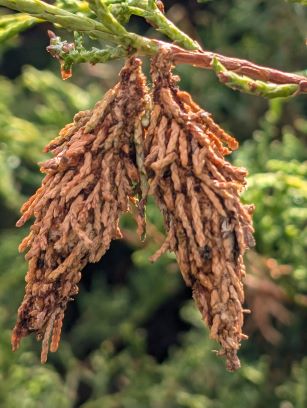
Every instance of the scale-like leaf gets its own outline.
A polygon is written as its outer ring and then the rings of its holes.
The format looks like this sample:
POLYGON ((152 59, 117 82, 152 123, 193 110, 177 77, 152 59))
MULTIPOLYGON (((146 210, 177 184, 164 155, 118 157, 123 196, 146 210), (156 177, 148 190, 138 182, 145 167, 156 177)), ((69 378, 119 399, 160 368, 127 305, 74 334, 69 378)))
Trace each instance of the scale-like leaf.
POLYGON ((5 41, 36 24, 40 22, 41 20, 22 13, 17 14, 13 14, 5 15, 0 16, 0 43, 5 41))

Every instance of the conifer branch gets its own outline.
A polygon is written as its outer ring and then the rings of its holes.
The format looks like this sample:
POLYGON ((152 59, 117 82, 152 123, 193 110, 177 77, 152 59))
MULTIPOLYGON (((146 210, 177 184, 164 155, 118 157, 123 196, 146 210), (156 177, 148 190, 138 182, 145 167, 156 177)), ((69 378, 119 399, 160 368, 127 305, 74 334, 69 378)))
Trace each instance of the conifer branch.
POLYGON ((279 70, 259 65, 243 59, 234 58, 215 53, 208 51, 194 52, 190 52, 178 48, 172 47, 173 51, 174 62, 177 64, 188 64, 196 67, 213 70, 213 62, 215 58, 230 72, 240 75, 244 75, 250 78, 250 79, 259 80, 263 82, 270 82, 274 84, 297 84, 298 88, 295 95, 307 93, 307 76, 291 73, 284 72, 279 70))
POLYGON ((220 63, 215 56, 212 63, 212 67, 221 82, 232 89, 255 95, 265 97, 270 99, 278 97, 287 97, 294 96, 298 92, 299 88, 299 84, 276 84, 268 82, 264 82, 259 80, 254 80, 249 77, 245 75, 239 75, 234 72, 228 70, 220 63))
POLYGON ((88 51, 82 48, 77 49, 74 45, 58 39, 56 45, 55 36, 48 50, 54 56, 60 60, 67 69, 71 69, 72 64, 84 62, 96 63, 101 62, 106 62, 112 59, 129 56, 134 53, 140 56, 154 56, 162 48, 168 48, 175 64, 188 64, 206 69, 219 70, 219 76, 225 84, 244 92, 252 93, 269 98, 307 93, 307 76, 289 73, 267 67, 261 66, 245 60, 229 57, 208 51, 201 50, 199 45, 167 19, 163 12, 163 5, 161 1, 147 0, 91 0, 87 3, 82 1, 82 11, 79 3, 71 5, 72 12, 60 7, 54 6, 39 0, 0 0, 0 5, 27 14, 36 20, 32 22, 45 20, 71 31, 86 34, 91 38, 102 40, 114 44, 113 48, 99 49, 94 47, 88 51), (144 18, 158 30, 168 36, 174 42, 171 44, 147 38, 128 31, 124 25, 132 14, 138 15, 144 18), (90 17, 91 10, 95 13, 99 21, 90 17), (286 85, 281 88, 274 86, 277 84, 286 85), (84 6, 89 3, 89 8, 84 6))
POLYGON ((127 56, 127 51, 123 46, 109 47, 103 49, 99 49, 93 46, 89 51, 83 47, 82 36, 75 31, 75 43, 68 43, 66 40, 62 41, 60 37, 55 35, 52 31, 47 31, 50 38, 50 44, 47 48, 47 51, 55 58, 59 60, 61 67, 62 79, 68 79, 71 75, 71 69, 74 64, 85 63, 89 63, 93 64, 100 63, 104 63, 114 59, 116 59, 127 56))
POLYGON ((141 54, 154 53, 157 49, 155 43, 145 37, 126 31, 123 26, 119 24, 111 29, 110 25, 111 23, 110 16, 107 16, 101 9, 100 18, 104 15, 104 22, 105 24, 108 20, 107 27, 103 23, 83 15, 75 14, 52 5, 40 0, 0 0, 0 5, 32 16, 61 26, 69 31, 77 31, 88 35, 93 38, 108 41, 112 43, 121 45, 138 50, 141 54))
POLYGON ((133 14, 142 17, 154 27, 158 31, 165 35, 177 44, 177 45, 189 50, 201 50, 200 45, 177 27, 165 16, 162 6, 159 7, 157 3, 155 2, 141 1, 129 0, 125 2, 119 2, 111 4, 110 7, 112 13, 121 19, 128 18, 133 14))

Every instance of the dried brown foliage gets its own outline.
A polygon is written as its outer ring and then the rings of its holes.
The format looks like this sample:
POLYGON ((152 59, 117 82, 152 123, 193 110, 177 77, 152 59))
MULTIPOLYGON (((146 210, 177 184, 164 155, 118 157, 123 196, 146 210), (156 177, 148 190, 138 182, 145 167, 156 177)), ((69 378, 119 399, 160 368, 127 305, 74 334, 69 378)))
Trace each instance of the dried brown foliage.
POLYGON ((91 111, 81 112, 75 116, 74 122, 63 129, 59 136, 45 148, 55 156, 41 165, 41 169, 46 175, 41 186, 22 208, 23 215, 16 225, 21 226, 31 217, 36 217, 30 233, 19 246, 21 251, 28 249, 26 257, 30 265, 26 278, 26 294, 18 312, 18 320, 12 335, 13 350, 17 348, 22 337, 34 331, 43 344, 41 360, 46 361, 51 337, 50 351, 55 351, 58 346, 64 312, 68 302, 78 291, 77 285, 81 277, 81 270, 89 262, 97 262, 109 247, 111 240, 122 236, 118 226, 120 214, 129 210, 129 202, 133 203, 140 237, 145 233, 144 207, 147 193, 154 195, 163 214, 167 233, 165 241, 153 257, 153 261, 168 250, 175 252, 185 283, 192 288, 194 298, 203 318, 210 328, 211 337, 222 345, 218 355, 225 355, 228 369, 232 371, 241 366, 237 354, 242 339, 247 337, 242 333, 244 296, 242 280, 245 274, 243 255, 247 247, 254 246, 252 220, 253 206, 244 206, 240 201, 240 195, 245 185, 246 170, 232 166, 223 158, 238 146, 237 141, 221 129, 206 112, 193 102, 189 94, 180 91, 177 86, 178 77, 173 76, 171 55, 165 48, 152 62, 153 93, 150 103, 139 60, 134 58, 129 60, 121 73, 121 80, 91 111), (148 128, 144 136, 144 128, 149 123, 144 111, 152 111, 148 128))
POLYGON ((238 146, 236 140, 224 132, 213 120, 210 115, 193 102, 189 94, 180 91, 177 86, 178 78, 171 73, 171 60, 166 50, 153 60, 152 69, 153 91, 153 109, 145 143, 145 161, 149 182, 150 192, 154 195, 164 217, 167 234, 166 240, 159 250, 151 259, 154 260, 167 250, 174 251, 186 284, 192 287, 194 298, 203 318, 210 328, 211 337, 220 343, 221 349, 217 354, 226 356, 228 370, 232 371, 238 368, 240 364, 237 354, 242 339, 247 337, 242 333, 243 317, 242 304, 244 300, 242 279, 245 274, 243 255, 247 247, 254 246, 252 220, 253 206, 244 206, 240 201, 240 194, 245 185, 246 169, 234 167, 223 158, 238 146))
MULTIPOLYGON (((129 210, 129 201, 136 203, 135 196, 140 195, 140 178, 135 159, 135 146, 142 143, 143 133, 140 118, 145 106, 146 92, 145 80, 141 70, 140 60, 133 58, 128 60, 120 75, 120 82, 90 111, 81 112, 75 116, 73 123, 66 126, 60 133, 60 137, 51 142, 46 148, 55 157, 41 164, 41 171, 46 174, 41 186, 37 191, 22 207, 22 216, 16 226, 21 226, 34 215, 35 220, 30 229, 30 233, 20 245, 20 251, 28 250, 26 257, 29 267, 26 277, 26 292, 22 303, 18 311, 18 319, 12 335, 12 345, 14 350, 18 348, 21 338, 33 332, 42 343, 41 362, 47 361, 50 337, 50 350, 55 352, 58 347, 64 314, 68 301, 79 292, 77 285, 81 277, 81 270, 87 263, 99 261, 108 248, 112 239, 121 238, 121 233, 118 226, 120 214, 129 210)), ((144 228, 141 206, 137 215, 140 234, 144 228)))

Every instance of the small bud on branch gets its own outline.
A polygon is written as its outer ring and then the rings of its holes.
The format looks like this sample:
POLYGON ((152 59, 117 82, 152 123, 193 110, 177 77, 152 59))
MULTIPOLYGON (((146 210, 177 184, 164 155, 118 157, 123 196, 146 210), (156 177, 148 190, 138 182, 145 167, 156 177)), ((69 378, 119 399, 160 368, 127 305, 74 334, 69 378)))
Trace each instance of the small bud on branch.
POLYGON ((76 64, 88 62, 92 64, 100 63, 105 62, 127 56, 127 51, 124 47, 120 46, 114 47, 109 47, 105 49, 100 49, 93 47, 89 50, 85 49, 82 44, 82 37, 78 46, 74 43, 68 43, 66 40, 62 41, 60 37, 56 36, 53 32, 49 30, 48 34, 50 38, 50 44, 47 48, 47 50, 54 58, 58 59, 61 65, 61 69, 65 71, 71 70, 73 65, 76 64))

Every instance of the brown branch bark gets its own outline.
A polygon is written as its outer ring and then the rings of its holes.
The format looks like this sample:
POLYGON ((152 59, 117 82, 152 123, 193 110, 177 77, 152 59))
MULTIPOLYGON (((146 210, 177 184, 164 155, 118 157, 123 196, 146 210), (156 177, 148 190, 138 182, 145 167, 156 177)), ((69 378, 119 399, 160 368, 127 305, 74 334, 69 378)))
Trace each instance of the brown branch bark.
POLYGON ((233 71, 238 74, 245 75, 253 79, 280 84, 299 84, 299 90, 297 94, 307 93, 307 77, 300 75, 285 72, 275 69, 259 65, 246 60, 229 57, 208 51, 187 51, 176 46, 172 45, 171 48, 173 55, 175 64, 187 64, 206 69, 212 69, 212 62, 214 58, 217 58, 228 70, 233 71))

